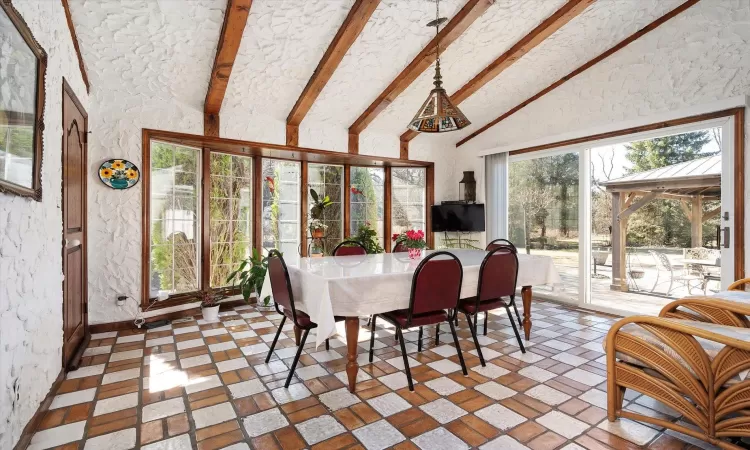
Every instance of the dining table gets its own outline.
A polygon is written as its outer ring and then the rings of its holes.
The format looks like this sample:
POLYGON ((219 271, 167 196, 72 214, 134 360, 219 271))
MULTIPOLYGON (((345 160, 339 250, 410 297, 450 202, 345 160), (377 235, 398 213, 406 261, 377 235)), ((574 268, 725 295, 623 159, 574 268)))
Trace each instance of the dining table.
MULTIPOLYGON (((344 256, 300 257, 296 255, 284 256, 288 271, 296 308, 305 312, 318 327, 316 333, 316 347, 337 333, 335 316, 345 317, 345 335, 347 350, 346 370, 350 391, 354 393, 359 366, 357 362, 360 322, 358 318, 408 308, 410 299, 413 274, 423 258, 434 251, 425 250, 419 258, 411 259, 407 253, 390 253, 344 256)), ((561 284, 561 279, 550 256, 518 253, 519 262, 516 286, 520 287, 523 306, 523 326, 525 338, 529 339, 532 327, 532 286, 561 284)), ((476 297, 480 267, 487 252, 483 250, 461 249, 448 249, 460 260, 463 270, 463 279, 460 294, 462 298, 476 297)), ((270 277, 266 275, 259 299, 272 294, 270 277)), ((299 345, 300 330, 295 328, 295 336, 299 345)))

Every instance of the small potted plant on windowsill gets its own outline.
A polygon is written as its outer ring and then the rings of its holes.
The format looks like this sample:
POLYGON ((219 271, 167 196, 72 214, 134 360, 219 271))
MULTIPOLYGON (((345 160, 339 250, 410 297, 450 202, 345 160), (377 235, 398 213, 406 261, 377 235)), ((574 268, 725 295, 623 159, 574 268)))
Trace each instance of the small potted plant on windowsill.
POLYGON ((419 259, 422 254, 422 250, 427 247, 423 230, 408 230, 402 233, 397 233, 392 236, 392 240, 396 243, 400 243, 408 249, 409 259, 419 259))
POLYGON ((377 237, 377 233, 371 226, 370 222, 366 222, 359 226, 357 233, 354 237, 354 239, 362 244, 365 248, 368 254, 374 254, 383 253, 384 251, 377 237))
POLYGON ((212 290, 204 290, 200 292, 201 298, 201 307, 203 319, 207 321, 217 321, 220 307, 218 301, 223 298, 221 294, 212 290))
POLYGON ((238 288, 245 301, 248 302, 253 295, 258 299, 258 307, 271 307, 271 298, 268 294, 261 302, 260 295, 267 271, 268 263, 268 258, 262 255, 257 249, 253 249, 251 256, 241 262, 238 268, 228 276, 227 282, 238 288))
POLYGON ((312 238, 316 239, 320 239, 324 237, 325 231, 328 227, 324 224, 322 220, 318 219, 312 218, 308 224, 308 228, 310 231, 312 238))

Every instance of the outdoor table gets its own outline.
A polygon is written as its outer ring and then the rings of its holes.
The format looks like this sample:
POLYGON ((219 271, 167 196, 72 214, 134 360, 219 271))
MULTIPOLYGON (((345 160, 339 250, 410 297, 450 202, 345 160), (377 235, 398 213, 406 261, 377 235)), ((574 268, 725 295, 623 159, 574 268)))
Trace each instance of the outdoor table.
MULTIPOLYGON (((295 302, 295 307, 307 313, 318 326, 316 334, 316 347, 336 333, 334 316, 344 316, 347 348, 347 373, 350 391, 354 393, 356 377, 358 371, 357 356, 359 317, 408 308, 413 274, 422 259, 410 259, 406 253, 384 253, 369 255, 316 257, 310 258, 293 256, 285 257, 295 302)), ((523 325, 525 336, 528 341, 532 325, 531 312, 532 286, 560 284, 561 280, 550 256, 518 254, 519 266, 517 285, 521 287, 523 307, 523 325)), ((483 250, 451 249, 463 266, 463 279, 460 298, 468 298, 476 295, 480 265, 487 252, 483 250)), ((271 295, 270 277, 266 276, 259 298, 271 295)), ((423 258, 433 251, 423 251, 423 258)), ((295 336, 299 336, 299 330, 295 329, 295 336)))

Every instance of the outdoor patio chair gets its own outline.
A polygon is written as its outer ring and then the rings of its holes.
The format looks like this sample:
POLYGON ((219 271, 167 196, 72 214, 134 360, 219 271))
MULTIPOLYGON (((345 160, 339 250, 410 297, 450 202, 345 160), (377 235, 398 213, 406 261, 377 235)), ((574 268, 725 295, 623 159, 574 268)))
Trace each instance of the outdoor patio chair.
MULTIPOLYGON (((725 449, 741 449, 731 441, 748 435, 750 427, 750 405, 747 401, 747 394, 750 390, 750 327, 722 325, 705 321, 684 320, 664 317, 632 316, 616 322, 610 330, 604 343, 607 366, 607 415, 610 423, 622 417, 677 431, 725 449), (669 420, 665 417, 644 415, 638 409, 622 408, 626 389, 631 389, 661 402, 681 414, 681 419, 669 420)), ((710 298, 692 299, 689 305, 708 314, 702 317, 724 320, 732 318, 738 323, 747 323, 750 305, 710 298), (716 317, 711 311, 724 311, 728 313, 722 318, 716 317)), ((671 309, 683 306, 679 300, 671 309)))
MULTIPOLYGON (((698 276, 702 279, 701 289, 705 295, 707 292, 709 280, 720 280, 720 273, 716 272, 719 267, 713 267, 700 264, 695 264, 685 263, 685 270, 687 274, 698 276)), ((684 259, 691 260, 702 260, 719 261, 721 256, 718 250, 701 247, 684 249, 683 253, 684 259)))
MULTIPOLYGON (((278 339, 287 318, 289 318, 295 326, 304 331, 295 356, 289 371, 284 387, 288 388, 307 338, 311 329, 317 328, 317 324, 311 321, 309 315, 296 309, 288 269, 280 252, 274 249, 269 252, 268 259, 268 269, 275 306, 278 313, 283 316, 269 350, 265 363, 269 362, 278 339)), ((343 321, 345 317, 335 317, 336 322, 343 321)), ((326 338, 326 350, 329 350, 329 342, 326 338)))
POLYGON ((692 293, 691 281, 696 283, 698 287, 702 286, 703 281, 703 277, 679 272, 675 270, 665 253, 650 250, 649 252, 656 262, 657 276, 653 286, 650 292, 654 292, 658 284, 670 283, 665 295, 669 296, 673 289, 675 281, 683 285, 688 289, 688 293, 692 293), (669 279, 660 283, 659 281, 662 270, 668 273, 669 279))
POLYGON ((423 259, 417 267, 413 275, 409 308, 389 312, 372 316, 369 356, 369 362, 373 362, 373 354, 376 322, 379 317, 393 325, 396 329, 396 337, 400 344, 401 350, 410 391, 414 391, 413 383, 403 336, 403 329, 433 325, 448 321, 453 337, 454 342, 464 376, 468 374, 453 322, 457 313, 457 306, 460 300, 460 294, 463 275, 463 268, 458 258, 450 252, 440 251, 431 254, 423 259))

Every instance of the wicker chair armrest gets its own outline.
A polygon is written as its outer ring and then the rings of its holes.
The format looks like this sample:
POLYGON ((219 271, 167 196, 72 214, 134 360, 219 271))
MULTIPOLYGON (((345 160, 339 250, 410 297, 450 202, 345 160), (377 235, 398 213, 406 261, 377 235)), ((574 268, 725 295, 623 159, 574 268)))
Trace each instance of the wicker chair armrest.
POLYGON ((745 278, 738 280, 729 285, 728 290, 745 290, 745 285, 750 283, 750 278, 745 278))
POLYGON ((693 320, 723 325, 750 328, 750 321, 747 316, 750 316, 750 305, 714 297, 694 296, 696 297, 688 297, 676 300, 663 307, 658 317, 677 319, 693 320))

